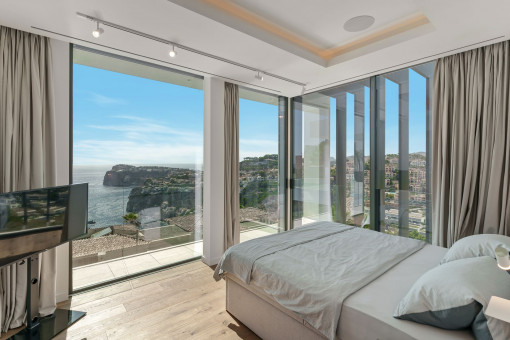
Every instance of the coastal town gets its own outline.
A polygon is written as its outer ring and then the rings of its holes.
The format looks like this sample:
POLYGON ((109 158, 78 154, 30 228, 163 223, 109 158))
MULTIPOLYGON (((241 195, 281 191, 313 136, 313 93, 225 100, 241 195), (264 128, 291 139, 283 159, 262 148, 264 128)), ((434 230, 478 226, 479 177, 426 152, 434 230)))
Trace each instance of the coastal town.
MULTIPOLYGON (((408 178, 409 182, 408 197, 408 205, 409 237, 425 240, 426 230, 427 188, 427 179, 426 154, 423 152, 409 154, 409 165, 408 178)), ((399 231, 399 175, 401 172, 399 169, 399 158, 398 154, 386 154, 385 165, 384 216, 383 216, 385 232, 398 235, 399 231)), ((346 163, 346 181, 353 184, 346 186, 346 208, 348 215, 352 215, 355 206, 354 197, 358 196, 353 192, 360 189, 354 185, 354 160, 353 157, 348 157, 346 163)), ((363 197, 364 211, 366 215, 370 210, 370 158, 367 156, 364 163, 362 192, 359 196, 363 197)), ((332 160, 331 168, 336 170, 336 162, 332 160)), ((331 183, 335 182, 336 178, 331 177, 331 183)))

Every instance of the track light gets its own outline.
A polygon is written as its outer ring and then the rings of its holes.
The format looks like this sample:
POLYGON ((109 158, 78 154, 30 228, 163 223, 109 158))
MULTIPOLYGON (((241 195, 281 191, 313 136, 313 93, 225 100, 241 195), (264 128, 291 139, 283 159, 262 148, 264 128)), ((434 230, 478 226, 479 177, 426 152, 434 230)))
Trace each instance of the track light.
MULTIPOLYGON (((95 38, 99 38, 104 33, 103 29, 99 28, 99 24, 107 26, 111 29, 118 30, 163 44, 166 46, 172 46, 172 51, 167 52, 173 59, 177 54, 174 48, 174 42, 127 27, 108 21, 101 19, 97 17, 78 12, 76 12, 76 15, 81 18, 96 22, 97 28, 91 33, 95 38)), ((304 86, 306 84, 268 72, 259 72, 256 68, 203 51, 192 48, 181 44, 177 44, 177 47, 188 52, 225 63, 251 71, 257 71, 256 79, 262 81, 264 75, 300 86, 304 86)))
POLYGON ((103 29, 99 27, 99 21, 97 21, 97 25, 96 29, 92 32, 93 37, 98 38, 104 33, 104 30, 103 29))
POLYGON ((169 56, 173 58, 176 57, 177 53, 175 51, 175 47, 176 46, 172 45, 172 49, 169 53, 169 56))

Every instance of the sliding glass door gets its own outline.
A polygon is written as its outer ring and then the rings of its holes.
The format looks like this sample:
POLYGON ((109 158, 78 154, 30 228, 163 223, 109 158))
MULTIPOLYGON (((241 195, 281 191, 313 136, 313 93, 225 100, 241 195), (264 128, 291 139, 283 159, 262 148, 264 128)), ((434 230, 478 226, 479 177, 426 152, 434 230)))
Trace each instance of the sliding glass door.
POLYGON ((426 240, 430 240, 430 137, 431 83, 434 63, 428 63, 294 98, 292 104, 292 217, 293 227, 298 227, 314 221, 325 220, 363 227, 398 235, 426 240))
POLYGON ((199 77, 157 66, 80 48, 74 48, 73 55, 73 183, 89 182, 89 234, 82 239, 72 242, 72 274, 74 290, 102 284, 198 257, 202 255, 202 184, 203 142, 203 80, 199 77))
POLYGON ((282 109, 279 105, 284 105, 277 96, 245 88, 239 88, 239 119, 240 199, 240 221, 241 233, 240 238, 241 242, 258 237, 276 233, 284 230, 284 192, 280 184, 280 179, 285 177, 281 174, 284 167, 284 153, 281 149, 285 142, 284 139, 285 115, 279 115, 282 109))

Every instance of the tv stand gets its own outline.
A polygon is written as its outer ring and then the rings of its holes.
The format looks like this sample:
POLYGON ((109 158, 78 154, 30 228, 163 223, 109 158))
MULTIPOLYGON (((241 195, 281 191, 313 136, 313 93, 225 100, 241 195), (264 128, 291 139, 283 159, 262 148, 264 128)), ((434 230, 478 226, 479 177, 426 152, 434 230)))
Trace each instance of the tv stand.
POLYGON ((22 261, 27 261, 27 299, 26 303, 27 309, 27 326, 7 340, 47 340, 51 339, 69 327, 80 319, 85 316, 85 312, 62 309, 56 309, 53 314, 43 317, 39 317, 38 309, 39 307, 39 255, 36 254, 22 261))

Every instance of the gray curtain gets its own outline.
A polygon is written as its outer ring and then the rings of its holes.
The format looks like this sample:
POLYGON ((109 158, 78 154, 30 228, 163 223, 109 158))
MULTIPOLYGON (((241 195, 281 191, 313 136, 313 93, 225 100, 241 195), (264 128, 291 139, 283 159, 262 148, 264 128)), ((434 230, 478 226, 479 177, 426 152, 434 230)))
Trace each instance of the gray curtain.
POLYGON ((456 240, 469 235, 486 233, 510 235, 510 112, 509 108, 510 88, 510 43, 508 41, 439 59, 436 64, 434 76, 432 193, 433 217, 433 244, 450 247, 456 240))
MULTIPOLYGON (((55 185, 55 121, 50 42, 48 38, 0 26, 0 193, 55 185)), ((26 278, 26 263, 20 263, 0 268, 0 328, 2 332, 21 326, 25 320, 26 278)), ((56 305, 56 251, 52 250, 41 254, 40 302, 39 311, 43 316, 54 312, 56 305)))
POLYGON ((225 97, 224 101, 225 109, 224 125, 225 141, 225 169, 224 173, 225 179, 225 190, 224 195, 225 199, 224 218, 225 222, 224 243, 224 250, 239 242, 240 236, 240 229, 239 212, 240 208, 239 195, 239 95, 238 86, 230 83, 225 83, 225 97))

